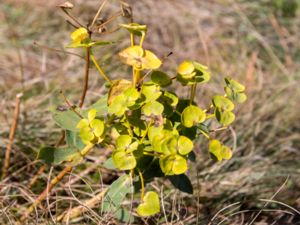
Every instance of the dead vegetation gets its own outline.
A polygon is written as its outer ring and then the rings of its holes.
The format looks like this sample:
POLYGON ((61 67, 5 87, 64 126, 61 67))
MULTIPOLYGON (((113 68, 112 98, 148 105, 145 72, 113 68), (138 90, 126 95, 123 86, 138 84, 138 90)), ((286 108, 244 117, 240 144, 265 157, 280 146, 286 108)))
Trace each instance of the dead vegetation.
MULTIPOLYGON (((159 1, 153 0, 127 1, 133 6, 135 22, 148 24, 151 34, 146 40, 146 46, 158 52, 160 56, 173 52, 164 65, 165 69, 172 68, 182 60, 186 58, 194 59, 207 65, 211 68, 215 84, 222 81, 224 75, 230 75, 247 85, 248 102, 239 109, 238 119, 222 138, 234 147, 234 157, 228 162, 215 164, 209 158, 205 140, 200 140, 196 163, 191 165, 195 192, 193 197, 166 189, 162 191, 165 213, 153 218, 135 223, 140 224, 297 224, 300 220, 300 138, 299 109, 300 91, 299 87, 300 61, 300 28, 299 9, 296 17, 284 17, 280 10, 274 8, 271 1, 245 1, 222 0, 204 1, 165 0, 159 1)), ((2 35, 0 41, 0 104, 1 108, 0 119, 0 160, 2 165, 6 147, 9 143, 9 130, 13 121, 14 100, 17 93, 23 92, 18 125, 13 144, 8 176, 0 182, 0 224, 14 224, 25 209, 43 189, 50 177, 59 172, 61 167, 47 168, 33 186, 29 188, 30 179, 39 171, 42 163, 35 161, 36 153, 41 146, 55 143, 61 133, 51 120, 49 110, 51 103, 57 100, 51 97, 54 91, 63 89, 73 103, 79 103, 84 71, 80 69, 85 62, 77 56, 60 52, 66 44, 71 30, 55 7, 59 1, 37 1, 3 0, 0 5, 0 31, 2 35), (54 51, 43 46, 50 46, 60 51, 54 51)), ((56 188, 54 192, 32 216, 29 224, 55 223, 55 217, 72 208, 79 207, 100 193, 116 176, 115 172, 102 169, 98 158, 103 152, 98 151, 87 158, 87 163, 77 168, 56 188)), ((122 40, 124 33, 119 31, 110 36, 103 36, 104 41, 110 37, 117 41, 116 46, 100 48, 97 55, 108 74, 116 77, 125 70, 115 58, 114 53, 125 45, 122 40)), ((99 209, 87 207, 83 215, 77 217, 73 224, 119 224, 109 215, 101 215, 99 209)), ((97 9, 99 0, 84 1, 78 0, 74 4, 81 6, 76 9, 83 21, 90 19, 97 9)), ((95 70, 91 70, 88 102, 93 101, 106 90, 98 83, 104 83, 95 70)), ((105 12, 104 17, 119 6, 117 1, 111 1, 105 12)), ((201 102, 203 94, 207 96, 208 90, 200 90, 196 98, 201 102)), ((209 91, 216 91, 217 85, 212 84, 209 91)), ((161 185, 158 183, 154 186, 159 190, 161 185)), ((124 204, 130 207, 130 201, 124 204)))

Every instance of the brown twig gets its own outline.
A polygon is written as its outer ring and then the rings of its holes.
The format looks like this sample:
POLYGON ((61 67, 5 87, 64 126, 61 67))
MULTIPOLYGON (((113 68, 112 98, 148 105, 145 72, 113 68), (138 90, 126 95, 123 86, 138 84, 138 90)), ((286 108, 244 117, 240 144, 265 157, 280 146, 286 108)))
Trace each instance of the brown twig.
POLYGON ((36 182, 40 176, 44 171, 46 168, 46 164, 43 165, 43 167, 42 165, 38 171, 30 181, 28 187, 31 188, 36 182))
POLYGON ((101 5, 100 5, 98 10, 94 17, 92 22, 90 26, 89 25, 89 29, 93 29, 92 28, 94 25, 102 10, 107 2, 107 0, 104 0, 101 5))
POLYGON ((9 138, 9 142, 6 149, 4 162, 2 170, 2 179, 6 177, 8 173, 8 171, 10 164, 10 158, 13 142, 15 136, 15 132, 17 127, 20 111, 21 96, 24 94, 20 93, 16 95, 16 103, 14 113, 13 122, 10 129, 9 138))

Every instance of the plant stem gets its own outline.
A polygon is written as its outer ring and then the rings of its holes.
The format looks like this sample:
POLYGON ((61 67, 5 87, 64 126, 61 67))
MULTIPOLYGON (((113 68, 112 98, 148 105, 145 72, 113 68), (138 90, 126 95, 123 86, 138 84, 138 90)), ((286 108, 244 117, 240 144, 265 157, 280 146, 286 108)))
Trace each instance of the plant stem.
POLYGON ((209 140, 211 140, 211 137, 205 132, 200 129, 200 132, 209 140))
POLYGON ((93 54, 91 52, 91 58, 97 69, 102 76, 107 82, 111 83, 111 81, 106 75, 102 69, 97 62, 93 54))
POLYGON ((142 137, 140 141, 140 143, 144 143, 143 142, 147 134, 150 127, 153 123, 153 118, 149 123, 146 128, 145 133, 142 137))
POLYGON ((138 170, 139 175, 141 184, 142 191, 141 194, 141 201, 143 201, 144 197, 144 181, 143 176, 140 170, 138 170))
POLYGON ((39 177, 44 171, 46 168, 46 164, 42 165, 38 171, 30 181, 28 187, 29 188, 30 188, 35 184, 39 177))
POLYGON ((130 34, 131 46, 134 46, 135 45, 134 36, 131 32, 130 34))
POLYGON ((133 69, 134 73, 133 71, 133 87, 137 87, 135 86, 139 83, 140 79, 140 73, 141 75, 140 71, 141 72, 140 70, 133 69))
MULTIPOLYGON (((58 183, 62 180, 65 175, 71 171, 73 167, 71 166, 67 166, 55 177, 54 177, 43 191, 27 210, 25 212, 21 218, 20 217, 20 222, 21 222, 25 221, 34 209, 43 201, 56 185, 58 183)), ((82 156, 85 156, 94 146, 94 144, 87 144, 84 149, 80 152, 82 156)))
POLYGON ((195 97, 197 84, 193 84, 191 87, 190 100, 190 106, 193 102, 195 97))
POLYGON ((88 88, 89 72, 90 56, 90 47, 88 47, 86 48, 85 63, 85 80, 84 87, 81 98, 79 105, 80 109, 83 106, 86 94, 88 88))
POLYGON ((142 32, 142 35, 140 41, 140 47, 142 47, 145 37, 145 32, 142 32))
POLYGON ((13 119, 13 122, 10 129, 9 138, 9 142, 6 149, 4 162, 2 170, 2 179, 6 177, 7 175, 10 164, 10 156, 12 148, 13 142, 15 136, 15 132, 17 127, 20 111, 20 105, 21 101, 22 93, 16 95, 16 102, 13 119))

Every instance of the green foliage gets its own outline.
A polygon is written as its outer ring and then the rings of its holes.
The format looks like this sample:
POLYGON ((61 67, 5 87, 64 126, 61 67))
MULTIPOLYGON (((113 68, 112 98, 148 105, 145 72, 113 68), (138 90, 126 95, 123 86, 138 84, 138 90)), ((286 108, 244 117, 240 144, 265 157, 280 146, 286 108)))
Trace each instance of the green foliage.
POLYGON ((184 126, 189 128, 197 124, 204 122, 206 115, 204 111, 199 107, 197 106, 191 105, 187 107, 186 107, 182 113, 181 118, 182 123, 184 126))
POLYGON ((176 188, 181 191, 189 194, 193 194, 193 187, 191 182, 189 178, 184 174, 179 174, 181 175, 168 176, 168 178, 174 186, 176 188))
POLYGON ((57 109, 52 111, 52 117, 56 124, 62 128, 62 129, 67 130, 74 131, 78 131, 77 125, 80 120, 80 117, 71 110, 61 111, 60 111, 57 109))
POLYGON ((45 148, 41 148, 38 154, 38 156, 37 158, 44 161, 44 162, 48 164, 52 164, 57 165, 63 162, 70 162, 74 160, 76 158, 80 157, 80 155, 79 151, 75 148, 71 148, 67 147, 63 148, 47 147, 43 147, 45 148))
POLYGON ((148 191, 150 192, 147 192, 143 199, 143 203, 140 204, 137 208, 137 213, 141 216, 150 216, 159 212, 160 212, 160 205, 159 198, 157 193, 152 191, 148 191))
POLYGON ((207 67, 199 63, 190 61, 184 61, 184 62, 180 64, 177 70, 177 80, 183 85, 192 85, 198 83, 205 83, 209 81, 211 76, 209 72, 207 67))
POLYGON ((126 197, 126 195, 130 193, 131 188, 130 187, 130 176, 124 174, 124 175, 121 176, 111 184, 108 191, 105 196, 103 201, 102 202, 102 206, 101 208, 103 212, 109 213, 113 213, 117 219, 121 221, 126 222, 130 221, 130 215, 128 211, 124 208, 122 207, 122 203, 126 197))
POLYGON ((230 159, 232 157, 232 153, 230 149, 226 146, 220 143, 220 141, 214 139, 210 141, 209 148, 209 152, 215 156, 218 161, 221 161, 223 159, 230 159))
MULTIPOLYGON (((231 150, 216 139, 210 138, 211 126, 221 130, 231 124, 235 118, 233 111, 235 107, 234 102, 242 103, 246 100, 245 87, 231 78, 225 78, 225 94, 216 94, 211 98, 212 105, 203 110, 195 101, 196 85, 203 84, 210 80, 211 75, 207 67, 194 61, 184 61, 178 66, 176 77, 171 79, 168 75, 159 69, 163 62, 154 53, 143 48, 143 43, 147 30, 147 25, 132 24, 121 24, 121 26, 129 31, 131 39, 131 45, 118 54, 121 61, 132 67, 133 80, 120 79, 111 81, 104 75, 109 82, 108 95, 101 98, 96 103, 84 110, 75 107, 65 111, 53 110, 53 119, 62 129, 66 130, 66 138, 67 146, 62 148, 47 147, 40 150, 39 158, 49 163, 58 164, 64 162, 77 163, 88 153, 88 149, 96 145, 107 147, 112 150, 110 158, 102 165, 107 168, 125 171, 126 175, 122 176, 112 184, 105 198, 102 208, 107 212, 115 212, 118 217, 123 220, 120 215, 129 215, 119 207, 130 190, 128 181, 130 177, 139 179, 141 191, 141 203, 136 210, 139 216, 150 216, 160 212, 160 206, 158 194, 151 190, 144 195, 145 190, 144 177, 150 180, 155 177, 166 176, 176 188, 187 193, 193 193, 193 188, 191 182, 185 174, 188 170, 191 159, 195 160, 194 141, 202 137, 210 139, 209 151, 218 161, 231 158, 232 154, 231 150), (169 86, 177 81, 179 85, 187 86, 192 89, 190 99, 185 99, 170 90, 169 86), (139 45, 135 44, 134 36, 140 37, 139 45)), ((91 40, 88 31, 84 28, 79 28, 71 34, 72 42, 68 47, 92 48, 96 45, 108 44, 111 42, 100 42, 91 40)), ((101 68, 95 61, 96 68, 101 68)), ((103 76, 102 70, 98 69, 103 76)))

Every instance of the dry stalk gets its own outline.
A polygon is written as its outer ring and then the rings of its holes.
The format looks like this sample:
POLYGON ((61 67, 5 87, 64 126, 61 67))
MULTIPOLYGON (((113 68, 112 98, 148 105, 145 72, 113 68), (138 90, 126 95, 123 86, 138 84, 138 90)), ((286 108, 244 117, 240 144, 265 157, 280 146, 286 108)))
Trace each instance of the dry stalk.
POLYGON ((15 136, 16 128, 17 128, 20 111, 21 96, 24 94, 20 93, 16 95, 16 103, 14 113, 13 122, 10 129, 9 138, 9 142, 6 149, 4 162, 2 170, 2 179, 6 177, 8 173, 8 171, 10 164, 10 158, 13 142, 15 136))
POLYGON ((64 212, 59 216, 58 215, 57 220, 58 222, 62 221, 65 222, 78 217, 79 216, 89 210, 89 209, 94 207, 101 202, 107 190, 107 187, 100 192, 98 194, 91 198, 86 200, 82 205, 78 206, 64 212))
MULTIPOLYGON (((62 180, 65 175, 71 171, 73 167, 71 166, 66 166, 63 171, 60 172, 57 176, 53 178, 44 190, 32 204, 30 207, 28 207, 20 219, 18 224, 20 224, 20 222, 26 221, 26 220, 33 210, 35 210, 38 205, 43 201, 56 185, 57 184, 62 180)), ((86 146, 81 152, 82 157, 83 157, 95 146, 92 144, 90 144, 86 146)))

